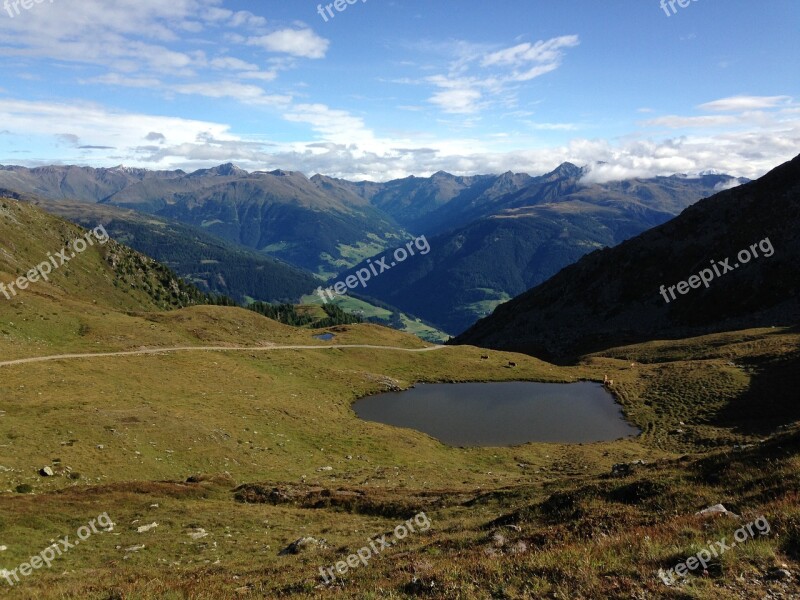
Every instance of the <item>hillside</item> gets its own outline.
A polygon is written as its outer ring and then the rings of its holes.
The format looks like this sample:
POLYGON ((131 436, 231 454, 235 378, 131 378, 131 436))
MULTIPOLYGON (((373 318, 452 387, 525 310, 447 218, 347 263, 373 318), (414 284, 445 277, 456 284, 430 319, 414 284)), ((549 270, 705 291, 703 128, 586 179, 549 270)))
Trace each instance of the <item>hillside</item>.
POLYGON ((311 292, 319 286, 319 280, 308 272, 263 254, 218 238, 199 228, 184 225, 178 222, 112 206, 64 201, 54 202, 30 197, 25 199, 51 213, 68 219, 85 227, 94 227, 101 222, 112 238, 162 263, 205 292, 231 297, 242 304, 250 299, 269 302, 297 302, 303 295, 311 292))
POLYGON ((796 234, 800 221, 800 156, 755 181, 699 202, 674 219, 612 249, 596 251, 539 286, 505 304, 456 339, 456 343, 518 350, 562 359, 621 344, 663 338, 675 339, 706 333, 763 326, 796 325, 800 319, 800 240, 796 234), (698 278, 689 285, 689 278, 706 269, 705 278, 714 277, 707 286, 698 278), (759 259, 738 255, 743 250, 749 252, 760 249, 759 259), (674 286, 682 281, 686 281, 684 293, 674 286), (721 266, 729 258, 728 268, 721 266), (718 273, 710 269, 716 264, 718 273))
POLYGON ((206 302, 207 298, 193 286, 187 285, 169 269, 151 259, 109 239, 104 229, 89 231, 49 215, 30 205, 8 198, 0 198, 0 280, 6 287, 5 298, 0 297, 3 306, 26 300, 31 304, 56 302, 61 298, 86 302, 119 310, 159 310, 184 307, 206 302), (15 281, 25 277, 31 281, 21 286, 15 281), (39 273, 31 270, 41 265, 39 273))

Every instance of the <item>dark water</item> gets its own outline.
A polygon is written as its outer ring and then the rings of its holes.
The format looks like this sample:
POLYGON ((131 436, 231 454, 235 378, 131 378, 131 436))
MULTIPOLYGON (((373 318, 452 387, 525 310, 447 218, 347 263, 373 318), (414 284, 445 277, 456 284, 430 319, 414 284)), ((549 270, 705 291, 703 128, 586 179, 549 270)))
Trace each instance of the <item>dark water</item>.
POLYGON ((579 443, 614 440, 623 437, 639 435, 640 431, 625 421, 620 407, 601 384, 588 382, 565 384, 518 382, 420 385, 404 392, 390 392, 358 400, 352 407, 361 419, 422 431, 450 446, 505 446, 536 442, 579 443))
POLYGON ((314 335, 313 337, 320 340, 327 341, 334 339, 335 335, 331 333, 324 333, 326 334, 314 335))

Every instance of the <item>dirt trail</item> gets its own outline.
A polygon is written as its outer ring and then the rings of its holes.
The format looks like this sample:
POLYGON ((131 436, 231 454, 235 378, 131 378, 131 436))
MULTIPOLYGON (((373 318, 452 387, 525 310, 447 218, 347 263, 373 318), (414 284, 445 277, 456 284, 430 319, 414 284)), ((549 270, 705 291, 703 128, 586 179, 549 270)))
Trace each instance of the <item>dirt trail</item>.
POLYGON ((354 348, 386 350, 408 352, 426 352, 443 349, 447 346, 437 345, 418 349, 376 345, 358 344, 349 345, 339 344, 326 346, 318 345, 282 345, 251 347, 230 347, 220 346, 198 347, 191 346, 187 347, 159 348, 145 349, 133 351, 126 351, 74 354, 65 354, 18 359, 9 361, 0 362, 0 367, 32 363, 64 360, 109 357, 147 355, 173 352, 248 351, 299 350, 321 350, 354 348))

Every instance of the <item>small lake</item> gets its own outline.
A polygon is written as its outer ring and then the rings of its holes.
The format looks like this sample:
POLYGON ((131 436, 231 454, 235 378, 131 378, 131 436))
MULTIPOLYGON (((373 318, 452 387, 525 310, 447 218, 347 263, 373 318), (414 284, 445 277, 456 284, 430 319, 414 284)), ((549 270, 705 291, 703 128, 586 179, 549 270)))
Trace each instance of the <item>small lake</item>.
POLYGON ((400 427, 410 428, 426 433, 450 446, 512 446, 530 442, 585 443, 614 440, 640 434, 639 430, 624 420, 621 408, 612 395, 599 383, 585 382, 566 384, 520 382, 499 382, 495 383, 421 384, 407 391, 385 393, 361 399, 352 404, 354 411, 362 419, 400 427))
POLYGON ((333 333, 323 333, 325 334, 316 335, 312 336, 316 339, 322 340, 325 341, 330 341, 336 337, 333 333))

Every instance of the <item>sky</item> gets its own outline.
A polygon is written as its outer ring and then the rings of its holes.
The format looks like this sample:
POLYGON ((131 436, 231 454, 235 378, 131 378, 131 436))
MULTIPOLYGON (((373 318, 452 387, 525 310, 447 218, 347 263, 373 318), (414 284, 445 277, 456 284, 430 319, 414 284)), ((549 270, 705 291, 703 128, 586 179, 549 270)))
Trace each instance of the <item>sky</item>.
POLYGON ((280 169, 379 181, 444 171, 460 175, 513 171, 539 175, 566 161, 591 168, 588 178, 597 181, 713 170, 754 179, 800 152, 800 4, 795 0, 681 0, 661 4, 662 0, 492 0, 339 0, 336 4, 297 0, 0 0, 0 165, 68 164, 194 170, 230 162, 250 171, 280 169))

